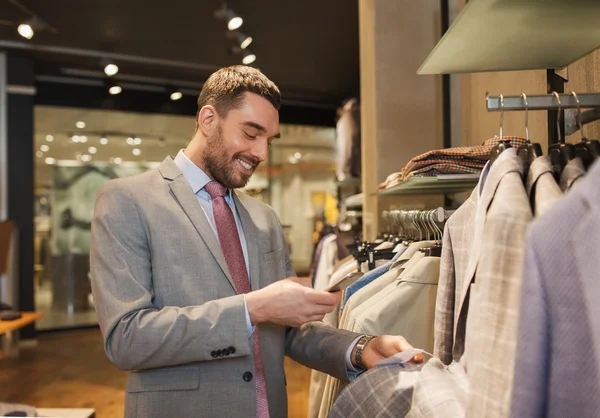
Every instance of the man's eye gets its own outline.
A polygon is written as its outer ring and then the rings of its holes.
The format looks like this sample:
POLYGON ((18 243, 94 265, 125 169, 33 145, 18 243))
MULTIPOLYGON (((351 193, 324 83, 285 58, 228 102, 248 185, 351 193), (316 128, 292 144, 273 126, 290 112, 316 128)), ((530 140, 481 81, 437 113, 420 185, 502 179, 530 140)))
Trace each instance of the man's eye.
POLYGON ((271 147, 272 145, 272 141, 270 138, 268 141, 268 146, 271 147))
POLYGON ((243 131, 246 137, 253 140, 256 139, 256 136, 253 136, 244 131, 243 131))

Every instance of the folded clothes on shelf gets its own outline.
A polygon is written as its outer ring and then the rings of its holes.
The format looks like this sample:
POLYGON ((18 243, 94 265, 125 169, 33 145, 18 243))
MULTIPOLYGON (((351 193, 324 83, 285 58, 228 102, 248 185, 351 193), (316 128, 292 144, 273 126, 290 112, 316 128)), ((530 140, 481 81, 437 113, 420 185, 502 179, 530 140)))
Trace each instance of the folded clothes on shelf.
MULTIPOLYGON (((390 174, 380 188, 390 188, 414 176, 425 177, 429 177, 446 174, 477 174, 481 172, 489 158, 491 152, 494 146, 498 145, 500 141, 500 137, 494 137, 486 141, 481 145, 469 147, 459 147, 435 150, 429 151, 411 159, 402 171, 390 174)), ((525 144, 526 140, 522 138, 514 136, 504 136, 502 140, 510 141, 512 147, 518 147, 525 144)))

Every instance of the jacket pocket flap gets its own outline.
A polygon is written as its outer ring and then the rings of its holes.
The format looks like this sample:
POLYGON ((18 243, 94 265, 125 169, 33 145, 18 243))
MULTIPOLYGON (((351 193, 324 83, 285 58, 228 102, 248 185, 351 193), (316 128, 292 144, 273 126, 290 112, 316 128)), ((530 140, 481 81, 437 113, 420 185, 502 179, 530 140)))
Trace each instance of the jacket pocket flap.
POLYGON ((279 248, 279 249, 269 252, 265 253, 263 253, 263 257, 264 261, 270 261, 278 258, 283 257, 283 248, 279 248))
POLYGON ((127 392, 133 393, 137 392, 160 391, 193 390, 199 388, 199 372, 198 367, 180 367, 176 368, 170 368, 157 370, 139 371, 130 373, 127 383, 127 392))

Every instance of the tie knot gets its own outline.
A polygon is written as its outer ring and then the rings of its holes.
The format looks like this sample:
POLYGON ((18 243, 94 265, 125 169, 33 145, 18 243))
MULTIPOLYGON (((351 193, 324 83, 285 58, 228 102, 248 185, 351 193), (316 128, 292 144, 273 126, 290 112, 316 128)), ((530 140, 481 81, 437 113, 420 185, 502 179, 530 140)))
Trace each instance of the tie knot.
POLYGON ((213 199, 220 197, 224 197, 227 191, 227 190, 224 186, 217 182, 213 181, 207 183, 205 187, 206 190, 213 199))

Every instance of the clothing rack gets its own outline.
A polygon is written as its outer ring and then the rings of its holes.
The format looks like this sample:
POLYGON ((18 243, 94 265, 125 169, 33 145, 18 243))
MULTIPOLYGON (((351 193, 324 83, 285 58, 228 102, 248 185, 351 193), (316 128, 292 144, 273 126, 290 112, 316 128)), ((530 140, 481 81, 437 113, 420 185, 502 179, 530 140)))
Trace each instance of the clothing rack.
MULTIPOLYGON (((564 120, 564 109, 577 109, 579 113, 582 108, 600 108, 600 93, 583 93, 575 95, 567 93, 562 93, 563 83, 559 85, 556 94, 534 95, 527 95, 527 105, 523 96, 496 96, 486 95, 486 105, 488 111, 511 111, 548 110, 548 145, 551 146, 559 143, 559 138, 565 138, 565 123, 560 124, 556 123, 558 118, 564 120)), ((553 87, 549 83, 549 90, 553 87)))
POLYGON ((571 94, 565 93, 559 94, 560 102, 560 107, 557 101, 556 96, 552 94, 538 95, 527 95, 527 101, 528 105, 526 107, 522 96, 503 96, 503 106, 501 106, 500 96, 492 96, 488 94, 486 98, 487 111, 513 111, 536 110, 551 110, 566 109, 589 108, 600 108, 600 93, 587 93, 577 94, 578 104, 576 98, 571 94))

